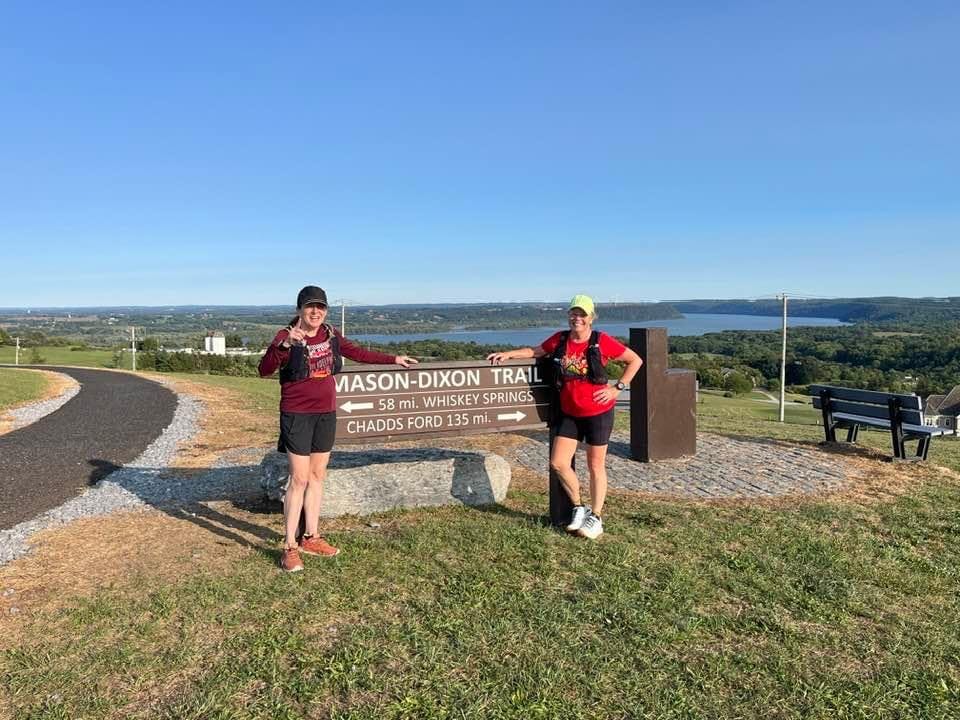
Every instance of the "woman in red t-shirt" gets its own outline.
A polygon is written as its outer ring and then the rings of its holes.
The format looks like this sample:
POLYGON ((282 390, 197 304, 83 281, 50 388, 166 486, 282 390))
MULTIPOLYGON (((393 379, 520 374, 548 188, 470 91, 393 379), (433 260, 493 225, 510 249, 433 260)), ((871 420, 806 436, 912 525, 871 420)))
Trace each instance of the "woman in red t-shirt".
MULTIPOLYGON (((632 350, 605 333, 598 331, 597 350, 590 351, 589 346, 596 314, 593 300, 585 295, 576 295, 570 302, 568 314, 569 332, 556 371, 561 375, 560 398, 560 413, 550 460, 551 467, 559 476, 565 489, 574 505, 573 513, 567 530, 595 540, 603 531, 601 518, 607 489, 605 461, 609 439, 612 430, 615 402, 620 392, 627 387, 642 365, 642 359, 632 350), (581 502, 579 481, 571 464, 580 440, 586 443, 592 509, 581 502), (607 385, 603 368, 611 360, 627 363, 622 378, 613 385, 607 385), (595 364, 591 370, 591 354, 595 364)), ((563 333, 557 332, 536 348, 523 348, 489 355, 488 359, 495 365, 512 359, 537 358, 555 354, 563 339, 563 333)))

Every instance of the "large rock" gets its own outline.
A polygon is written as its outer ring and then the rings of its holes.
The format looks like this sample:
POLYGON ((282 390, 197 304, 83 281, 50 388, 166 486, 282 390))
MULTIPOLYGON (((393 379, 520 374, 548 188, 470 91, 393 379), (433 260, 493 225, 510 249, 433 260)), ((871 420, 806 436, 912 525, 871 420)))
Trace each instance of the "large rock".
MULTIPOLYGON (((367 514, 402 507, 436 506, 449 504, 484 505, 500 502, 505 498, 511 477, 510 464, 499 455, 483 451, 462 451, 443 449, 380 449, 359 451, 337 450, 332 454, 325 485, 321 513, 322 517, 334 517, 346 514, 367 514)), ((288 463, 285 453, 271 452, 263 459, 261 483, 271 500, 281 501, 288 481, 288 463)))

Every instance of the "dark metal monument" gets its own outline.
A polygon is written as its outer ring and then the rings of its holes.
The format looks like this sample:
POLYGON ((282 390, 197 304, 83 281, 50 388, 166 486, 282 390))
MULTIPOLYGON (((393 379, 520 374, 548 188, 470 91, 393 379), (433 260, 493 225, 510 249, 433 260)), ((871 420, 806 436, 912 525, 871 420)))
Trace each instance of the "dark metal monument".
POLYGON ((631 384, 631 453, 633 458, 645 462, 688 456, 696 454, 696 374, 692 370, 668 368, 667 353, 667 334, 665 328, 630 328, 629 345, 645 362, 631 384))

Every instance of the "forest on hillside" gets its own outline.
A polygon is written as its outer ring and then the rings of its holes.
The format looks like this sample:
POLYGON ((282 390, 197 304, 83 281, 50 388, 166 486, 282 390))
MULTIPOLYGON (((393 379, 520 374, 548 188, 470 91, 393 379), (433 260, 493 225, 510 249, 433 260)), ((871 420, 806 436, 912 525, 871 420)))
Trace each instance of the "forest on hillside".
MULTIPOLYGON (((960 297, 929 298, 872 297, 868 298, 823 299, 788 298, 788 314, 792 317, 822 317, 833 318, 852 323, 872 323, 900 329, 906 326, 915 328, 939 326, 944 323, 960 322, 960 297)), ((741 300, 704 300, 670 301, 682 313, 706 313, 777 316, 782 314, 782 303, 780 299, 741 300)))
MULTIPOLYGON (((960 381, 960 323, 943 323, 920 333, 896 332, 869 325, 846 327, 811 327, 791 328, 788 333, 786 365, 786 385, 803 386, 813 383, 828 383, 868 389, 913 392, 923 395, 946 392, 960 381)), ((697 337, 675 337, 670 340, 671 362, 674 366, 689 367, 702 371, 724 363, 746 366, 764 378, 779 382, 782 337, 778 331, 751 332, 743 331, 726 331, 697 337)))

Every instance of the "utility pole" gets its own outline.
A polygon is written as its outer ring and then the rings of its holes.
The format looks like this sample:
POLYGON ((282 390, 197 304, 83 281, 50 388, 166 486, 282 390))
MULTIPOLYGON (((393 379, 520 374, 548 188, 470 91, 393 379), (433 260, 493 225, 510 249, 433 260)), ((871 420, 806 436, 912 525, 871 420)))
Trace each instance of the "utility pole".
POLYGON ((781 297, 782 301, 782 347, 780 377, 779 412, 779 422, 784 423, 785 395, 785 376, 786 354, 787 341, 786 337, 787 331, 787 296, 784 292, 781 297))
POLYGON ((19 365, 20 338, 16 336, 15 357, 15 365, 19 365))
POLYGON ((135 334, 135 327, 131 326, 130 328, 131 334, 131 342, 132 364, 132 371, 136 372, 136 357, 135 334))
POLYGON ((343 298, 334 300, 334 304, 341 304, 341 316, 340 329, 341 335, 345 335, 345 308, 347 303, 352 301, 343 298))

